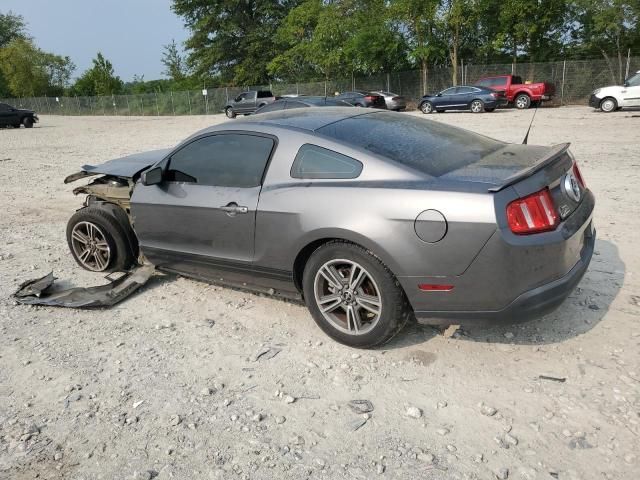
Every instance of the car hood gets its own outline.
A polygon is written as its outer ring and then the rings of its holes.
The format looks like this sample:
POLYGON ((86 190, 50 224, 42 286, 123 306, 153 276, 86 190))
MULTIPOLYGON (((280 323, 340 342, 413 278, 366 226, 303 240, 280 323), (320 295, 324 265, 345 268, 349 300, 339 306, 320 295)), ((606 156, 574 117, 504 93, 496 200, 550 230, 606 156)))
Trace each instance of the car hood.
POLYGON ((65 184, 87 176, 103 174, 125 178, 132 178, 144 170, 166 157, 172 149, 168 148, 134 154, 111 160, 98 165, 85 165, 81 167, 82 171, 68 176, 65 180, 65 184))

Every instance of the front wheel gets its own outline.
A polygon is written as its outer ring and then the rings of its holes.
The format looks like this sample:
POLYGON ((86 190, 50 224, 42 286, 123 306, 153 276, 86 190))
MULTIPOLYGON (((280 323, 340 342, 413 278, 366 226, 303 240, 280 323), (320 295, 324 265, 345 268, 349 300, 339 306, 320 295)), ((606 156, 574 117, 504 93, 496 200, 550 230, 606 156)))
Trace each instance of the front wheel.
POLYGON ((228 107, 225 109, 225 113, 228 118, 232 119, 236 117, 236 115, 232 107, 228 107))
POLYGON ((429 114, 433 112, 434 108, 433 109, 433 105, 431 102, 425 101, 427 102, 423 102, 420 106, 420 110, 421 110, 423 114, 429 114))
POLYGON ((359 246, 341 241, 334 241, 325 244, 317 249, 308 261, 303 274, 303 289, 306 303, 316 323, 325 333, 338 342, 352 347, 363 348, 373 347, 387 342, 400 331, 408 319, 411 311, 400 285, 393 275, 383 263, 371 253, 359 246))
POLYGON ((608 113, 617 110, 618 106, 616 101, 614 98, 608 97, 604 99, 603 99, 600 105, 600 109, 604 112, 608 113))
POLYGON ((484 111, 484 103, 480 100, 473 100, 470 106, 470 109, 472 113, 480 113, 484 111))
POLYGON ((99 207, 90 206, 77 211, 70 219, 67 225, 66 235, 71 254, 79 265, 84 269, 96 272, 108 272, 125 270, 132 265, 135 261, 127 235, 126 229, 130 227, 124 225, 112 214, 99 207))
POLYGON ((531 105, 531 98, 526 94, 520 94, 516 97, 515 102, 515 104, 516 108, 521 109, 528 109, 531 105))
POLYGON ((23 126, 24 124, 25 128, 33 128, 34 122, 33 118, 29 117, 25 117, 23 121, 23 126))

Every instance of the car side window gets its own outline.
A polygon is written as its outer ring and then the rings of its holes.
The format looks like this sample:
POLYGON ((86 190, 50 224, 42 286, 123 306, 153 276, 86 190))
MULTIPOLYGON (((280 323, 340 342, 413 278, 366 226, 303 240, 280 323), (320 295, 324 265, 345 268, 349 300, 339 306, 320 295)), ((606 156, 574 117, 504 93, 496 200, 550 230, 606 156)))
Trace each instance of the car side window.
POLYGON ((441 95, 452 95, 456 93, 456 87, 454 87, 446 89, 441 92, 441 95))
POLYGON ((503 77, 499 78, 494 78, 493 81, 492 86, 496 87, 505 86, 506 86, 507 82, 507 79, 503 77))
POLYGON ((274 139, 255 135, 237 134, 219 134, 198 139, 185 146, 171 156, 165 176, 166 181, 193 183, 201 185, 244 188, 260 186, 267 163, 274 146, 274 139))
POLYGON ((490 87, 492 84, 492 79, 484 79, 486 80, 481 80, 477 82, 476 83, 477 86, 490 87))
POLYGON ((632 77, 627 80, 627 86, 631 87, 640 86, 640 73, 632 77))
POLYGON ((462 94, 467 94, 475 92, 477 90, 470 87, 458 87, 457 89, 457 93, 462 94))
POLYGON ((9 105, 0 103, 0 112, 6 112, 10 111, 10 109, 9 105))
POLYGON ((352 158, 328 149, 309 144, 305 144, 299 150, 294 160, 291 171, 292 178, 311 179, 350 179, 357 178, 360 174, 363 167, 362 163, 352 158))

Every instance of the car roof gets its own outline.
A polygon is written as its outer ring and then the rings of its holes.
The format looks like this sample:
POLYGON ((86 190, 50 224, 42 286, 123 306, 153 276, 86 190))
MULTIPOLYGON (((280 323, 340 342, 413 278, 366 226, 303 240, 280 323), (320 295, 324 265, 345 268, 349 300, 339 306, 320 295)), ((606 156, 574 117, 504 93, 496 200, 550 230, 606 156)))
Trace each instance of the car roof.
POLYGON ((232 129, 234 126, 258 124, 300 129, 310 131, 314 131, 327 125, 349 118, 374 113, 373 111, 365 111, 344 106, 346 107, 317 107, 303 108, 270 112, 265 113, 258 116, 251 116, 231 122, 227 122, 222 124, 232 129))

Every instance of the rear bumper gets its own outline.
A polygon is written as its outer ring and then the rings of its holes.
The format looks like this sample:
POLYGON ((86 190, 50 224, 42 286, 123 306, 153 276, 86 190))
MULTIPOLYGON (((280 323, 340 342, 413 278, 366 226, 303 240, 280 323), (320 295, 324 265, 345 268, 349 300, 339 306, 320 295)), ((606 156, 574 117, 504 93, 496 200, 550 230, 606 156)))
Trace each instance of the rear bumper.
POLYGON ((586 239, 580 259, 568 273, 557 279, 521 294, 507 306, 499 310, 461 311, 415 311, 416 318, 425 319, 434 324, 446 323, 465 323, 482 321, 512 323, 524 322, 547 314, 559 307, 572 292, 585 274, 592 257, 594 250, 596 234, 595 229, 591 228, 591 232, 586 239))
POLYGON ((597 97, 598 96, 592 94, 589 99, 589 106, 596 109, 600 107, 600 103, 601 99, 597 97))

